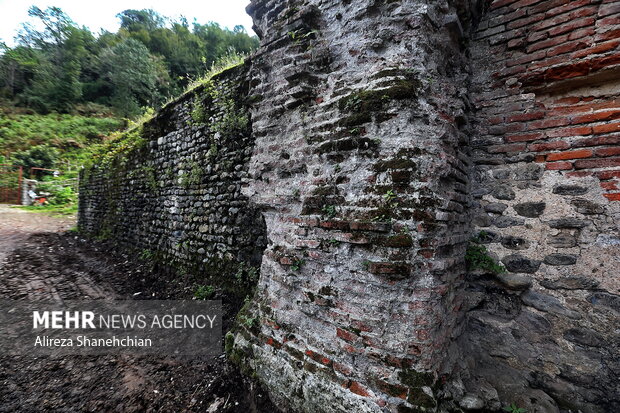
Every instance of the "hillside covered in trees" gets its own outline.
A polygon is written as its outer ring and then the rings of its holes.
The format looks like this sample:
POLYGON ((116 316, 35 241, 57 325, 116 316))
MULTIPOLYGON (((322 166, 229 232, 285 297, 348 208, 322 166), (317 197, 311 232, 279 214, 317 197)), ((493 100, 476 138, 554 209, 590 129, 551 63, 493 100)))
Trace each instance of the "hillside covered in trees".
POLYGON ((166 102, 181 93, 216 67, 237 61, 258 47, 258 38, 247 34, 242 25, 230 30, 212 22, 204 24, 182 18, 175 20, 165 17, 152 10, 126 10, 119 13, 120 27, 116 33, 104 31, 96 34, 75 22, 59 8, 51 7, 44 10, 34 6, 28 9, 34 23, 23 23, 13 48, 0 42, 0 163, 21 166, 24 174, 47 182, 37 188, 52 194, 52 199, 76 208, 75 181, 81 167, 118 135, 118 131, 138 124, 166 102), (53 170, 60 171, 60 176, 52 177, 53 170), (32 170, 33 167, 50 169, 50 171, 32 170))
POLYGON ((171 97, 180 93, 187 84, 210 68, 215 61, 229 54, 247 54, 258 46, 258 40, 246 33, 242 26, 236 26, 232 31, 221 27, 216 23, 190 23, 184 18, 173 20, 160 15, 152 10, 126 10, 119 13, 120 29, 115 33, 103 31, 95 36, 87 27, 80 26, 59 8, 53 7, 43 10, 33 5, 28 13, 42 24, 24 24, 17 38, 16 46, 11 48, 0 42, 0 97, 6 104, 29 108, 41 114, 52 112, 69 113, 76 111, 100 113, 103 106, 112 108, 115 116, 134 117, 141 113, 144 107, 157 107, 171 97))

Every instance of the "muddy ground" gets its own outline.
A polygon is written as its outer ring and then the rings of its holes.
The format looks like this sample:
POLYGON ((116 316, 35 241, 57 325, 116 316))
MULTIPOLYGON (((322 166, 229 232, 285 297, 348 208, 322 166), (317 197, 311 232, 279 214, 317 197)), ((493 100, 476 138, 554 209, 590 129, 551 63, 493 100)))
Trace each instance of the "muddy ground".
MULTIPOLYGON (((177 358, 117 356, 12 357, 0 355, 0 412, 194 412, 277 412, 265 393, 255 385, 240 375, 239 371, 222 355, 214 357, 177 358)), ((66 230, 75 224, 71 218, 59 219, 0 206, 0 298, 25 299, 127 298, 188 299, 192 296, 192 285, 155 274, 148 265, 135 258, 115 252, 111 246, 85 238, 66 230)), ((225 327, 229 325, 240 303, 220 295, 224 305, 225 327)))

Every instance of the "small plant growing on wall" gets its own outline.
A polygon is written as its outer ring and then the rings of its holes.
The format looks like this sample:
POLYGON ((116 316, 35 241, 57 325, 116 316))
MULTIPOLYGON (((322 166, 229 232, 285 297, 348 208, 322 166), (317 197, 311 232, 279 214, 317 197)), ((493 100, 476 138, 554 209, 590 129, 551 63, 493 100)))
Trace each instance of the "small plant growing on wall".
POLYGON ((506 272, 506 270, 504 266, 496 262, 489 254, 485 246, 480 244, 480 239, 487 235, 482 232, 477 236, 472 238, 466 251, 465 259, 468 271, 479 270, 487 271, 494 274, 498 274, 506 272))
POLYGON ((517 407, 515 403, 513 403, 508 406, 504 407, 503 410, 512 413, 526 413, 527 411, 526 409, 517 407))
POLYGON ((336 206, 332 205, 324 205, 321 210, 324 215, 330 218, 333 218, 337 215, 336 206))
POLYGON ((200 184, 202 179, 202 171, 198 163, 194 161, 189 163, 188 168, 189 170, 185 172, 181 179, 181 185, 186 189, 194 185, 200 184))
POLYGON ((294 259, 292 264, 290 268, 294 271, 297 271, 301 269, 305 263, 305 260, 303 259, 298 258, 294 259))
POLYGON ((213 286, 209 285, 198 285, 194 291, 194 298, 198 300, 206 300, 212 297, 215 292, 215 288, 213 286))

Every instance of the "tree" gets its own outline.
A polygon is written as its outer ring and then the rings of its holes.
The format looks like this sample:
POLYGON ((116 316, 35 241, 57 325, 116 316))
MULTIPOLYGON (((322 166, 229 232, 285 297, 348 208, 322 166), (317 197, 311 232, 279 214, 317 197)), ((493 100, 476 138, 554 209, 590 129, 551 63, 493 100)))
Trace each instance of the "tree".
POLYGON ((76 104, 90 102, 114 106, 125 117, 140 112, 140 106, 152 106, 162 102, 164 97, 176 94, 192 80, 197 78, 209 69, 215 61, 231 53, 249 53, 258 46, 258 39, 247 35, 241 25, 229 30, 221 27, 216 23, 201 24, 194 22, 191 26, 184 17, 174 21, 160 15, 152 10, 126 10, 118 14, 122 26, 117 33, 103 32, 96 37, 85 27, 79 27, 60 8, 50 7, 44 10, 34 6, 29 9, 29 15, 39 20, 41 25, 24 24, 18 38, 18 46, 10 48, 0 43, 0 98, 8 98, 15 104, 30 107, 42 113, 74 111, 76 104))
POLYGON ((160 59, 153 57, 142 43, 131 38, 126 39, 114 46, 103 51, 101 57, 103 75, 110 84, 113 91, 110 102, 117 110, 120 115, 132 117, 140 114, 142 106, 153 106, 163 98, 158 88, 165 87, 166 79, 161 76, 166 71, 161 69, 162 63, 160 59))
POLYGON ((2 90, 0 94, 11 99, 15 98, 17 94, 22 93, 34 75, 35 70, 39 63, 39 53, 35 50, 27 47, 19 46, 12 49, 3 44, 0 48, 2 51, 0 58, 0 87, 2 90))
POLYGON ((13 162, 17 165, 24 166, 27 171, 32 167, 46 168, 49 169, 53 168, 58 157, 58 151, 53 147, 42 145, 37 145, 25 151, 15 152, 12 156, 13 162))
POLYGON ((54 7, 49 8, 44 11, 33 5, 29 11, 29 15, 38 18, 46 28, 42 31, 38 31, 29 25, 24 25, 19 37, 21 46, 40 51, 39 63, 34 70, 34 74, 30 87, 26 90, 24 95, 27 105, 33 107, 42 112, 48 112, 52 110, 68 113, 81 96, 81 85, 80 78, 82 64, 86 56, 85 39, 92 35, 85 29, 78 29, 70 18, 63 13, 61 9, 54 7))

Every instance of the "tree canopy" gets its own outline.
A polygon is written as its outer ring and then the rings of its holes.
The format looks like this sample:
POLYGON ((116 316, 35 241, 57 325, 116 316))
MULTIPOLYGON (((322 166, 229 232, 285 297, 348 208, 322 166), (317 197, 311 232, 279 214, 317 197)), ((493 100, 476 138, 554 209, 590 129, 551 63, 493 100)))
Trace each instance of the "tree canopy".
POLYGON ((31 108, 41 113, 57 112, 66 113, 74 111, 81 104, 95 103, 112 107, 119 116, 134 117, 145 107, 156 107, 170 97, 178 94, 188 83, 208 70, 214 62, 230 53, 246 54, 259 47, 257 38, 246 33, 241 25, 231 30, 221 27, 216 23, 201 24, 195 21, 190 24, 184 17, 174 21, 151 10, 125 10, 119 13, 120 27, 116 33, 103 31, 96 36, 87 28, 79 26, 59 8, 51 7, 43 10, 33 5, 28 14, 40 22, 39 29, 30 24, 23 24, 15 47, 9 47, 0 42, 0 97, 15 105, 31 108))

